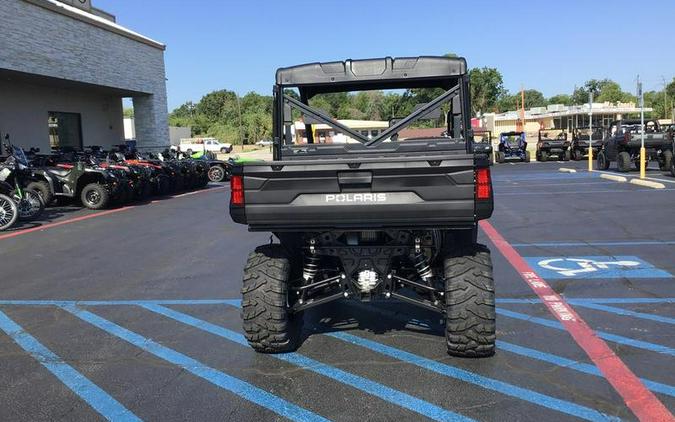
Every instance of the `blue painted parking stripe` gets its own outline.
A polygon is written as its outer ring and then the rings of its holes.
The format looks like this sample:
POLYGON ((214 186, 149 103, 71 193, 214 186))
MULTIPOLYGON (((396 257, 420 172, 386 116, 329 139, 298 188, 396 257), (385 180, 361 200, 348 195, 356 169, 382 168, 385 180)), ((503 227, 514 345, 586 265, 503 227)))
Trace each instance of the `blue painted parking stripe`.
POLYGON ((652 240, 644 240, 642 241, 601 241, 579 242, 542 242, 520 243, 513 243, 512 246, 521 248, 530 247, 582 247, 587 246, 591 247, 596 246, 601 246, 605 247, 610 246, 638 246, 661 245, 675 245, 675 240, 666 240, 662 241, 652 240))
MULTIPOLYGON (((559 399, 501 381, 486 377, 458 368, 431 360, 396 348, 341 332, 339 333, 328 333, 327 335, 371 350, 449 377, 461 380, 488 389, 538 405, 589 420, 607 421, 608 416, 589 408, 559 399)), ((419 325, 425 325, 420 320, 419 325)), ((221 328, 215 326, 216 330, 221 328)))
MULTIPOLYGON (((600 371, 596 366, 576 361, 556 355, 534 349, 499 340, 497 340, 497 347, 501 350, 553 364, 562 367, 574 370, 591 375, 604 378, 600 371)), ((643 378, 640 380, 651 390, 655 392, 665 394, 675 398, 675 387, 643 378)))
POLYGON ((326 333, 327 335, 368 349, 439 374, 466 382, 541 406, 587 420, 594 421, 606 421, 612 418, 593 409, 567 401, 559 399, 524 388, 448 365, 399 349, 366 339, 343 332, 326 333))
POLYGON ((172 305, 224 305, 239 306, 241 299, 182 299, 176 300, 172 299, 160 300, 82 300, 78 301, 68 300, 0 300, 0 305, 11 306, 11 305, 26 306, 121 306, 125 305, 136 306, 141 306, 145 304, 172 305))
POLYGON ((196 360, 153 341, 90 312, 71 305, 61 306, 66 311, 108 333, 118 337, 143 350, 157 357, 180 367, 196 376, 280 415, 295 421, 327 421, 327 419, 239 379, 216 370, 196 360))
POLYGON ((24 331, 22 327, 15 322, 4 313, 0 311, 0 329, 6 333, 17 344, 28 353, 77 395, 107 420, 124 421, 141 421, 138 417, 107 393, 65 362, 31 335, 24 331))
MULTIPOLYGON (((644 341, 633 339, 626 337, 596 330, 597 335, 601 338, 615 343, 651 351, 666 355, 675 356, 675 349, 665 346, 644 341)), ((536 317, 521 313, 508 310, 501 308, 497 308, 497 313, 504 316, 529 322, 555 329, 564 331, 562 324, 557 321, 536 317)))
MULTIPOLYGON (((353 387, 366 393, 382 399, 388 402, 420 414, 435 420, 448 421, 472 421, 469 418, 447 410, 428 402, 370 380, 336 368, 310 358, 298 353, 286 353, 269 356, 279 359, 353 387)), ((248 347, 248 343, 243 335, 225 328, 174 310, 157 305, 143 305, 143 308, 234 342, 248 347)))
MULTIPOLYGON (((499 340, 497 340, 497 345, 499 349, 512 353, 550 363, 559 366, 597 376, 604 378, 600 371, 594 365, 577 362, 570 359, 538 350, 525 347, 499 340)), ((423 321, 390 311, 370 306, 358 306, 361 308, 368 311, 382 314, 414 326, 436 331, 442 333, 444 329, 443 325, 432 320, 423 321)), ((675 397, 675 387, 647 379, 641 377, 641 381, 652 391, 675 397)))
POLYGON ((585 302, 576 304, 576 306, 602 311, 619 315, 623 316, 627 316, 635 318, 649 320, 658 322, 663 323, 671 324, 675 324, 675 318, 666 317, 658 315, 651 314, 633 311, 606 305, 596 304, 585 302))

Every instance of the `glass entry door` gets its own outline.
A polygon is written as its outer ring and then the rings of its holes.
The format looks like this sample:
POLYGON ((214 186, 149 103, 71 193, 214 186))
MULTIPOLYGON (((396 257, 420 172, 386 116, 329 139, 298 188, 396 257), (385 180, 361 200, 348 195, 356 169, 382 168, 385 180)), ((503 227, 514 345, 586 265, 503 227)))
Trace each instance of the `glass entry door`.
POLYGON ((54 112, 49 112, 48 120, 50 145, 52 149, 62 149, 83 150, 83 145, 81 123, 81 115, 78 113, 54 112))

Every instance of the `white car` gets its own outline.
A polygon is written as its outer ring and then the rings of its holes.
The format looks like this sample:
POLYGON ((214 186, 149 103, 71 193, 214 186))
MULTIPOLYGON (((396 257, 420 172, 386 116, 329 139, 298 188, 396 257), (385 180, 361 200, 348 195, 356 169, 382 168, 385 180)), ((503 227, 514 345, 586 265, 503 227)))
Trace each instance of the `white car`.
POLYGON ((256 145, 261 146, 270 146, 274 143, 273 142, 272 140, 261 140, 257 142, 256 141, 256 145))
POLYGON ((214 138, 185 138, 180 140, 180 147, 181 151, 191 154, 194 152, 205 151, 203 152, 228 153, 232 151, 232 144, 228 143, 222 143, 218 140, 214 138))

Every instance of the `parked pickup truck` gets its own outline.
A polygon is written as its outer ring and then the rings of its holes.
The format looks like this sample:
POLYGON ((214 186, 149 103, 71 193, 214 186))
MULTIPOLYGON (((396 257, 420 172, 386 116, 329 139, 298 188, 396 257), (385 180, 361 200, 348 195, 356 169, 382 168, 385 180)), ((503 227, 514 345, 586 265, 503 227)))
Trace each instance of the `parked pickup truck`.
POLYGON ((228 153, 232 151, 232 144, 228 143, 222 143, 214 138, 184 138, 180 140, 180 150, 190 155, 194 152, 213 152, 228 153))
POLYGON ((232 168, 230 214, 235 222, 248 225, 250 231, 272 232, 277 240, 254 249, 245 265, 242 291, 243 327, 247 340, 256 351, 270 353, 291 351, 299 346, 303 311, 335 300, 397 300, 445 314, 448 353, 468 357, 490 356, 495 350, 495 301, 490 250, 477 243, 477 221, 489 218, 494 210, 489 162, 485 154, 474 154, 470 117, 469 82, 464 58, 427 57, 389 58, 306 64, 277 70, 273 96, 273 161, 238 164, 232 168), (371 138, 307 104, 311 98, 321 94, 409 88, 440 88, 441 94, 371 138), (307 130, 307 143, 293 144, 293 111, 332 128, 359 143, 317 144, 310 126, 307 130), (410 138, 399 136, 401 131, 432 110, 443 107, 447 110, 447 135, 410 138), (286 93, 297 88, 300 100, 286 93))
MULTIPOLYGON (((642 131, 640 120, 619 120, 611 123, 601 149, 598 154, 597 163, 598 168, 604 170, 608 169, 612 161, 616 161, 618 172, 629 172, 632 167, 639 168, 642 131)), ((646 120, 644 126, 644 144, 646 151, 645 161, 657 161, 661 170, 666 172, 670 167, 673 155, 672 144, 672 132, 663 132, 657 120, 646 120)))

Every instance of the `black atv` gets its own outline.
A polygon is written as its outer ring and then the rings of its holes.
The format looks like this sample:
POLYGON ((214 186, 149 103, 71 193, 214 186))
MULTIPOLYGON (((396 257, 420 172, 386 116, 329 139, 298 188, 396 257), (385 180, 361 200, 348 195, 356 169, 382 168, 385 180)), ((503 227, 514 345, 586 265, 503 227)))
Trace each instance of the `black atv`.
POLYGON ((101 167, 97 165, 87 165, 80 156, 70 153, 56 156, 45 156, 33 162, 34 168, 32 172, 36 181, 28 186, 40 192, 46 202, 54 198, 61 199, 80 199, 83 206, 92 209, 102 209, 110 206, 112 198, 118 196, 123 186, 120 174, 101 167))

